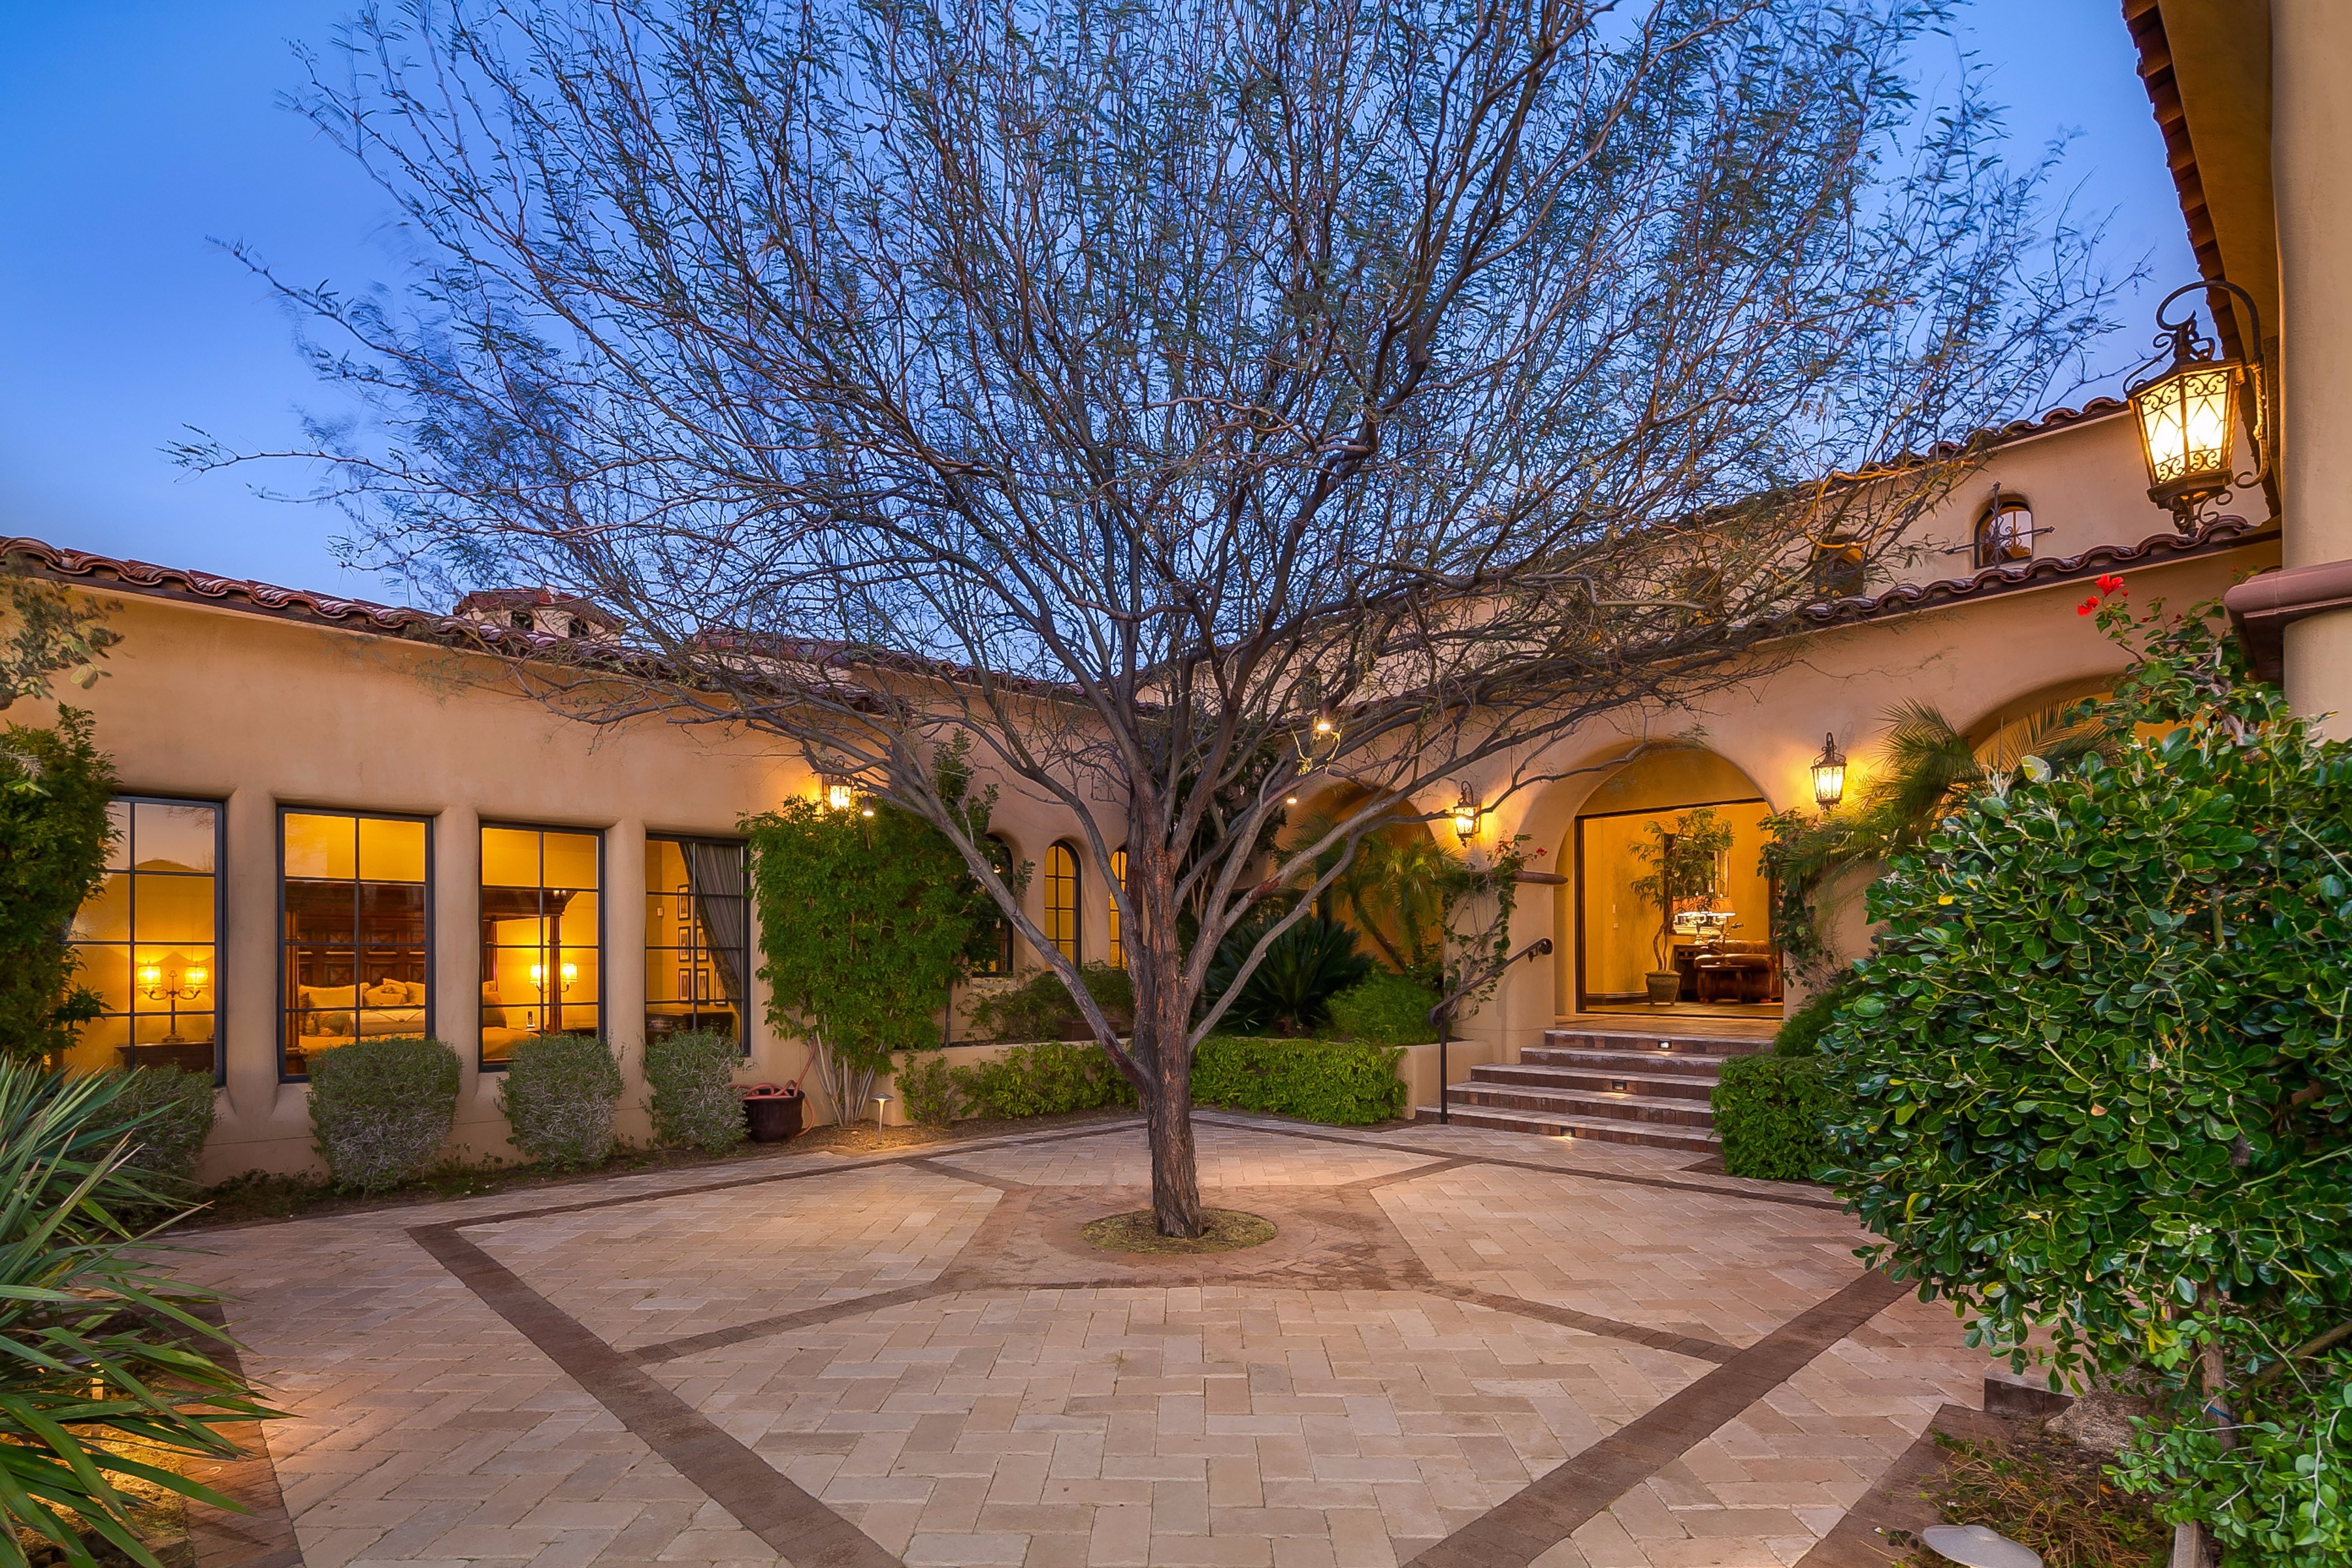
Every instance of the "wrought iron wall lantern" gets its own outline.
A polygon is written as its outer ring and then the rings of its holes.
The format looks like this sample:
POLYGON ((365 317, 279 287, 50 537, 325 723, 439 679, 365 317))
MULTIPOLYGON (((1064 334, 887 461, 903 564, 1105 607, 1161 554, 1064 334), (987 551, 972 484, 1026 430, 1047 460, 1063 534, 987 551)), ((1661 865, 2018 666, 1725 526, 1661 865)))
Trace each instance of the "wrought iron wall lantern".
POLYGON ((2272 443, 2264 378, 2259 356, 2262 331, 2258 309, 2244 289, 2215 279, 2185 285, 2166 297, 2156 311, 2158 353, 2126 386, 2150 479, 2149 498, 2173 513, 2178 530, 2185 533, 2195 528, 2205 507, 2240 489, 2261 485, 2269 478, 2272 443), (2210 293, 2223 291, 2240 302, 2257 357, 2251 360, 2221 355, 2215 341, 2199 331, 2193 305, 2180 321, 2168 320, 2167 312, 2184 295, 2210 293), (2256 468, 2250 475, 2234 472, 2242 415, 2256 468))
POLYGON ((1461 788, 1460 798, 1451 810, 1452 825, 1460 841, 1465 845, 1475 840, 1478 833, 1480 822, 1486 810, 1466 783, 1461 788))
POLYGON ((1847 758, 1836 744, 1833 733, 1826 733, 1823 749, 1811 764, 1812 784, 1817 805, 1824 811, 1834 809, 1841 802, 1843 795, 1847 758))

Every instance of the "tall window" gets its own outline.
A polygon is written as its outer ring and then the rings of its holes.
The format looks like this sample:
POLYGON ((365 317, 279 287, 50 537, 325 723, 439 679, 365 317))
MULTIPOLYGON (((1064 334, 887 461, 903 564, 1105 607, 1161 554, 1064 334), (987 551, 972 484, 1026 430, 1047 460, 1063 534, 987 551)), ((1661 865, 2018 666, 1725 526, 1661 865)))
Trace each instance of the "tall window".
POLYGON ((282 1066, 287 1076, 306 1076, 311 1058, 362 1037, 430 1036, 430 824, 424 818, 281 809, 282 1066))
POLYGON ((100 994, 104 1011, 83 1030, 76 1054, 87 1067, 171 1065, 218 1075, 217 943, 221 917, 218 869, 223 813, 216 804, 126 796, 108 807, 113 832, 104 883, 76 914, 70 936, 81 960, 80 980, 100 994))
POLYGON ((748 1047, 744 1000, 751 957, 745 847, 740 842, 676 837, 649 837, 646 844, 646 1033, 649 1039, 685 1030, 712 1029, 733 1034, 748 1047))
MULTIPOLYGON (((985 975, 1011 975, 1013 972, 1013 926, 992 904, 982 930, 977 932, 968 952, 974 973, 985 975)), ((991 834, 982 846, 999 875, 1012 886, 1016 875, 1012 848, 1001 838, 991 834)))
POLYGON ((1974 544, 1974 564, 1979 569, 2030 558, 2033 552, 2034 524, 2029 502, 2022 496, 2003 493, 1997 496, 1977 525, 1974 544))
POLYGON ((1055 843, 1047 849, 1045 870, 1045 932, 1051 945, 1075 964, 1080 958, 1079 912, 1080 909, 1078 863, 1074 850, 1067 843, 1055 843))
POLYGON ((1112 879, 1117 887, 1106 895, 1108 929, 1108 961, 1114 968, 1124 968, 1125 959, 1118 894, 1125 891, 1127 887, 1128 850, 1123 847, 1112 852, 1111 860, 1112 879))
POLYGON ((597 1033, 601 1026, 601 834, 589 832, 488 826, 481 828, 480 943, 481 1013, 480 1058, 485 1067, 507 1062, 516 1043, 536 1033, 597 1033))

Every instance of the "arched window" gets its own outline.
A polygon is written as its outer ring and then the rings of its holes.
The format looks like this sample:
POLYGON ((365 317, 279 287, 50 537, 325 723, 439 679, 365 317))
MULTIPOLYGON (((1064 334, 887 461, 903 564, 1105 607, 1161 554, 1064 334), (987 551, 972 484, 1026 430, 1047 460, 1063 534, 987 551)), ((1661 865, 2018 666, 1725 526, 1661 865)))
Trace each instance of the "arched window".
MULTIPOLYGON (((987 919, 966 952, 975 975, 1011 975, 1013 972, 1013 926, 992 905, 987 919)), ((1013 848, 1002 838, 990 834, 982 846, 997 873, 1018 891, 1013 848)))
MULTIPOLYGON (((1117 892, 1107 894, 1108 960, 1113 967, 1123 968, 1125 964, 1120 910, 1117 892)), ((1128 852, 1124 846, 1113 852, 1111 858, 1111 870, 1118 892, 1124 892, 1127 887, 1128 852)))
POLYGON ((2030 504, 2021 495, 1996 490, 1995 497, 1977 523, 1973 545, 1973 563, 1979 570, 2032 557, 2035 525, 2030 504))
POLYGON ((1073 963, 1080 962, 1080 907, 1078 859, 1073 848, 1066 843, 1055 843, 1045 854, 1044 930, 1050 944, 1073 963))

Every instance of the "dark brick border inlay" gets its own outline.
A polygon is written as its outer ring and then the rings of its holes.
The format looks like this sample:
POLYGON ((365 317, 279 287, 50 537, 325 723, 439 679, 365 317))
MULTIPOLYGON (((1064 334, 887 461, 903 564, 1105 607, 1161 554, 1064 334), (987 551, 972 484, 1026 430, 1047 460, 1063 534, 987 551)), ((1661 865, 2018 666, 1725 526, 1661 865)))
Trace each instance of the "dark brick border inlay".
POLYGON ((1664 1402, 1538 1479, 1484 1515, 1411 1559, 1412 1568, 1523 1568, 1766 1394, 1902 1295, 1906 1287, 1874 1272, 1864 1275, 1664 1402))
MULTIPOLYGON (((269 1450, 264 1422, 226 1424, 216 1429, 244 1451, 238 1459, 190 1459, 180 1468, 187 1477, 227 1497, 248 1511, 240 1515, 191 1500, 186 1510, 190 1547, 197 1568, 303 1568, 304 1562, 269 1450)), ((196 1347, 239 1377, 244 1374, 236 1343, 233 1341, 206 1341, 196 1347)), ((198 1313, 216 1327, 225 1327, 225 1313, 215 1306, 198 1313)))
POLYGON ((718 1426, 630 1360, 559 1309, 457 1231, 480 1220, 410 1228, 410 1236, 674 1468, 797 1568, 901 1568, 898 1559, 718 1426))

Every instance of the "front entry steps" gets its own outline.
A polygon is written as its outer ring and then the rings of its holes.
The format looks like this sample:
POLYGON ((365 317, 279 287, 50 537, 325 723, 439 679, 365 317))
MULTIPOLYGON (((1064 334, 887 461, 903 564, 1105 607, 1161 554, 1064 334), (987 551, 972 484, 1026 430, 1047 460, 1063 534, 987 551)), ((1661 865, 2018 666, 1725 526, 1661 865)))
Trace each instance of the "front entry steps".
MULTIPOLYGON (((1769 1038, 1698 1035, 1670 1026, 1649 1030, 1579 1028, 1547 1030, 1543 1046, 1526 1048, 1518 1063, 1480 1065, 1447 1095, 1452 1124, 1558 1137, 1566 1136, 1706 1153, 1719 1151, 1709 1099, 1725 1058, 1769 1049, 1769 1038)), ((1415 1121, 1434 1121, 1440 1109, 1433 1104, 1416 1107, 1415 1121)))

